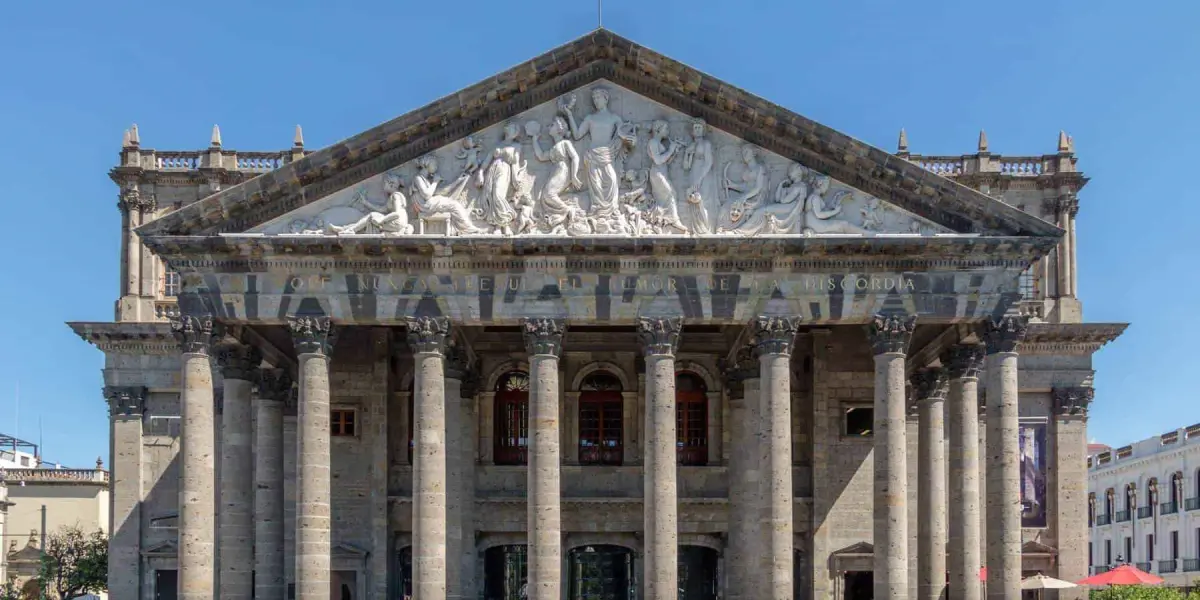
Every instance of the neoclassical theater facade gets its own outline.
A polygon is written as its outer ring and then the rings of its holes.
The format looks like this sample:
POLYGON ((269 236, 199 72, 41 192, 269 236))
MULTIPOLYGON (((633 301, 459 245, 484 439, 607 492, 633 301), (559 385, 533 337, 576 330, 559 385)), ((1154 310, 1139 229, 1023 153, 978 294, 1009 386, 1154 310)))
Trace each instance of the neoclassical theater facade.
POLYGON ((1054 154, 1015 157, 992 154, 982 133, 974 155, 926 156, 872 147, 602 29, 333 146, 308 152, 298 129, 292 149, 242 153, 223 147, 218 129, 203 151, 160 151, 143 146, 136 126, 127 132, 113 177, 123 217, 122 290, 113 322, 69 324, 105 353, 104 388, 111 410, 113 496, 109 594, 120 599, 585 599, 1018 598, 1020 578, 1035 571, 1070 580, 1087 575, 1086 418, 1092 395, 1092 354, 1123 331, 1124 324, 1084 323, 1076 289, 1075 217, 1086 178, 1077 170, 1073 139, 1060 133, 1054 154))

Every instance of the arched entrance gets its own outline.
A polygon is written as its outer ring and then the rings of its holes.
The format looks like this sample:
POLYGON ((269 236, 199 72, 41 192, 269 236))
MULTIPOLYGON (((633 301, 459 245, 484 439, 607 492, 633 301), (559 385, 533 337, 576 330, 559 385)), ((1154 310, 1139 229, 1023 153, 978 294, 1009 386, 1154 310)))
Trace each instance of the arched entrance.
POLYGON ((568 555, 569 561, 568 600, 631 600, 635 597, 634 554, 630 549, 619 546, 605 545, 590 545, 572 549, 568 555))
POLYGON ((502 545, 487 549, 484 554, 484 597, 488 600, 522 600, 522 588, 527 580, 527 545, 502 545))
POLYGON ((716 600, 719 587, 717 574, 718 570, 718 553, 713 549, 701 546, 684 545, 679 547, 678 567, 679 585, 679 600, 716 600))

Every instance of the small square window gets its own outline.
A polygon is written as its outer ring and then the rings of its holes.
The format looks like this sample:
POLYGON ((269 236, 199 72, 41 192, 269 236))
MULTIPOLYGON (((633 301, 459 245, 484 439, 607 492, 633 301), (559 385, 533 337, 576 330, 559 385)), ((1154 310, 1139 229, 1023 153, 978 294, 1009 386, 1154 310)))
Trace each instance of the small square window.
POLYGON ((331 434, 334 436, 352 436, 356 435, 356 411, 352 409, 333 409, 331 412, 331 434))
POLYGON ((860 406, 858 407, 847 407, 845 410, 845 435, 852 437, 866 437, 872 435, 873 425, 873 408, 860 406))

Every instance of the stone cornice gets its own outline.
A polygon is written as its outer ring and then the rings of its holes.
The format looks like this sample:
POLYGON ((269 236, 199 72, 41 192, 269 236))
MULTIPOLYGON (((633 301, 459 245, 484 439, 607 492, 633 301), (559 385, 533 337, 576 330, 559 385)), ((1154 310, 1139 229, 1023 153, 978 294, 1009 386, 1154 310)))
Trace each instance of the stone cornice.
POLYGON ((71 322, 67 324, 81 338, 107 353, 142 355, 178 355, 180 346, 172 334, 168 323, 71 322))
POLYGON ((867 193, 954 230, 1060 237, 1061 229, 885 151, 870 146, 600 28, 533 59, 384 124, 168 214, 138 230, 143 237, 166 234, 196 235, 245 230, 323 197, 330 192, 379 173, 585 84, 604 79, 695 117, 703 118, 712 126, 854 186, 867 193))
POLYGON ((1118 338, 1128 327, 1128 323, 1077 323, 1073 324, 1031 323, 1024 339, 1018 347, 1018 352, 1024 355, 1079 355, 1090 356, 1106 344, 1118 338))

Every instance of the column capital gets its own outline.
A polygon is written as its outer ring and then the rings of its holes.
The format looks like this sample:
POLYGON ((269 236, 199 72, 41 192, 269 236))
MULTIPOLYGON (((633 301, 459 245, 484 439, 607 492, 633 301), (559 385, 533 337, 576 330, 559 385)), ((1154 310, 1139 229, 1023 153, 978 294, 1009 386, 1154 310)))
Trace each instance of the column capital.
POLYGON ((636 324, 636 331, 645 356, 673 356, 677 352, 682 324, 682 317, 638 317, 636 324))
POLYGON ((415 354, 428 353, 446 355, 450 334, 451 323, 448 317, 436 317, 424 316, 422 317, 409 317, 405 319, 406 329, 406 339, 415 354))
POLYGON ((945 399, 948 381, 946 369, 939 367, 927 367, 915 371, 910 377, 914 399, 918 403, 941 401, 945 399))
POLYGON ((793 351, 801 317, 759 316, 751 323, 752 331, 752 343, 756 357, 771 354, 790 355, 793 351))
POLYGON ((866 328, 868 337, 874 354, 896 353, 905 354, 916 326, 916 315, 898 314, 884 315, 876 313, 866 328))
POLYGON ((180 345, 182 353, 208 355, 211 346, 220 335, 221 326, 215 323, 211 315, 207 314, 182 314, 168 318, 173 335, 180 345))
POLYGON ((946 349, 940 357, 941 362, 946 368, 948 377, 952 379, 967 378, 977 378, 982 367, 985 354, 984 344, 958 344, 946 349))
POLYGON ((987 347, 987 354, 1006 353, 1015 352, 1017 346, 1024 338, 1027 332, 1029 320, 1029 316, 1005 316, 998 318, 989 318, 984 321, 982 336, 987 347))
POLYGON ((269 400, 286 403, 292 400, 295 392, 291 375, 287 369, 275 368, 268 369, 264 368, 257 371, 258 387, 258 395, 260 399, 269 400))
POLYGON ((451 340, 446 343, 444 366, 444 373, 447 378, 459 380, 464 387, 474 380, 473 386, 478 387, 479 360, 472 361, 467 350, 461 343, 451 340))
POLYGON ((537 317, 539 318, 524 318, 521 325, 525 344, 527 351, 531 356, 540 355, 551 355, 557 357, 561 356, 562 343, 566 327, 565 319, 537 317))
POLYGON ((224 379, 231 379, 253 381, 255 371, 262 361, 262 354, 256 347, 245 344, 231 338, 226 338, 215 345, 216 360, 224 379))
POLYGON ((110 416, 124 415, 129 416, 144 414, 147 389, 142 386, 105 386, 102 391, 109 405, 110 416))
POLYGON ((323 316, 289 316, 287 319, 288 325, 297 354, 316 354, 329 357, 335 342, 336 336, 334 325, 329 317, 323 316))
POLYGON ((1094 387, 1072 387, 1068 388, 1052 388, 1055 414, 1059 416, 1087 416, 1089 406, 1094 397, 1094 387))

